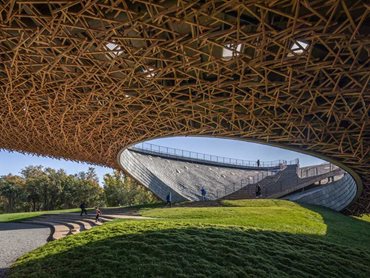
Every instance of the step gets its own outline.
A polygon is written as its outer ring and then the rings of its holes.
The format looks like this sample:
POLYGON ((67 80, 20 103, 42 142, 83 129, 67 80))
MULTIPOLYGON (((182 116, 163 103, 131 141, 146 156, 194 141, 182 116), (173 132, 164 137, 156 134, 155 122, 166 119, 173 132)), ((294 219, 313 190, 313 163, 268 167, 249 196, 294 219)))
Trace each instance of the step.
POLYGON ((80 232, 91 229, 93 226, 92 224, 87 221, 81 220, 83 219, 78 219, 66 218, 60 217, 60 220, 64 221, 68 221, 70 223, 74 223, 80 226, 79 231, 80 229, 80 232))
MULTIPOLYGON (((90 219, 94 219, 95 221, 95 215, 96 217, 95 213, 87 214, 89 215, 84 215, 80 216, 79 214, 71 213, 67 213, 65 214, 58 214, 58 216, 61 216, 71 218, 69 217, 76 219, 81 219, 85 218, 90 219)), ((104 217, 105 214, 103 210, 103 213, 101 217, 104 217)))
POLYGON ((64 237, 71 233, 70 228, 67 226, 63 224, 59 224, 47 221, 37 218, 38 219, 21 221, 21 223, 23 223, 28 224, 26 223, 33 224, 46 226, 50 228, 51 228, 51 234, 47 240, 50 241, 59 239, 64 237))
MULTIPOLYGON (((81 220, 88 221, 92 224, 96 223, 95 222, 95 215, 87 215, 82 216, 74 214, 60 214, 56 216, 65 219, 75 220, 77 221, 81 220)), ((111 220, 112 219, 105 218, 104 215, 99 218, 101 221, 99 222, 106 222, 111 220)))
POLYGON ((80 225, 74 223, 68 219, 62 219, 58 217, 56 218, 51 218, 42 216, 39 218, 45 221, 53 223, 67 226, 70 230, 70 233, 68 234, 75 234, 79 232, 80 232, 80 225))

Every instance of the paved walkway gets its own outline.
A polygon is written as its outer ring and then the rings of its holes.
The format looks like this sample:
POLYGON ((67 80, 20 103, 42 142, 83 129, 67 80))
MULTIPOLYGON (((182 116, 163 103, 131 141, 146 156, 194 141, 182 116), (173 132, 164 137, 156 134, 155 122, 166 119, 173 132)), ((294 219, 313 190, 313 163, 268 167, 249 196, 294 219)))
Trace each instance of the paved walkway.
POLYGON ((1 278, 5 277, 5 273, 8 268, 16 259, 26 253, 31 251, 36 248, 45 244, 50 234, 50 230, 49 228, 37 225, 17 223, 0 223, 0 276, 1 278))

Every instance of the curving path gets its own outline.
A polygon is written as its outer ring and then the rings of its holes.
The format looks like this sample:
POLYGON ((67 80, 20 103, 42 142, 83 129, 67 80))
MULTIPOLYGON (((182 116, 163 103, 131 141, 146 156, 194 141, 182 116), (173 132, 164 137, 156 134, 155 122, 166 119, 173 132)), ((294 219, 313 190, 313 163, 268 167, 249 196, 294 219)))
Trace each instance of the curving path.
POLYGON ((47 243, 48 241, 55 240, 93 228, 94 226, 98 226, 115 219, 150 219, 147 217, 142 217, 137 215, 135 211, 125 211, 121 209, 107 209, 103 211, 103 215, 98 223, 95 222, 95 218, 93 214, 81 216, 77 213, 47 214, 19 222, 14 223, 0 223, 0 278, 6 277, 7 270, 17 258, 47 243))
POLYGON ((45 244, 50 234, 50 229, 46 227, 38 225, 33 224, 15 223, 0 223, 0 278, 6 277, 6 271, 15 260, 22 255, 33 250, 34 249, 45 244))

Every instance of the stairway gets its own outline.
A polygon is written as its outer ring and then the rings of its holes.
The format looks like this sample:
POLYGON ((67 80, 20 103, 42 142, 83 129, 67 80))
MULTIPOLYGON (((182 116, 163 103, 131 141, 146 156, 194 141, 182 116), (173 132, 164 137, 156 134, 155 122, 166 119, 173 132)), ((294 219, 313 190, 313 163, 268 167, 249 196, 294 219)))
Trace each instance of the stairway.
POLYGON ((258 183, 261 189, 261 197, 264 198, 277 192, 281 192, 284 188, 289 187, 291 182, 296 182, 297 178, 296 169, 297 165, 288 165, 285 169, 281 171, 277 174, 272 176, 268 176, 263 179, 257 183, 247 185, 239 190, 232 193, 228 195, 223 197, 222 199, 234 200, 241 199, 252 199, 256 198, 256 187, 258 183))
POLYGON ((287 167, 276 175, 274 176, 269 176, 257 183, 248 185, 235 192, 232 193, 222 198, 223 199, 235 200, 240 199, 252 199, 256 198, 256 188, 257 184, 261 187, 261 198, 266 198, 277 199, 307 187, 326 178, 343 174, 343 170, 337 168, 332 171, 314 176, 309 177, 301 178, 297 175, 297 165, 287 165, 287 167))

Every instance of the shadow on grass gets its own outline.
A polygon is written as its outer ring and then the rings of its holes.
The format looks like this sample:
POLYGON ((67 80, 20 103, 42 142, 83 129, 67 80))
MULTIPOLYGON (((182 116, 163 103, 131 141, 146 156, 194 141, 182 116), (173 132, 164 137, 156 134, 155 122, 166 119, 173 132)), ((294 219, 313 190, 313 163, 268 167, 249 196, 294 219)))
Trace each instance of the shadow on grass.
POLYGON ((330 242, 342 244, 365 249, 370 251, 370 222, 365 221, 354 217, 347 216, 324 207, 310 205, 300 204, 300 206, 320 214, 327 228, 326 234, 323 239, 330 242))
POLYGON ((173 277, 366 277, 370 277, 370 252, 323 241, 317 236, 297 235, 286 233, 258 231, 235 227, 220 227, 208 225, 197 227, 185 224, 176 224, 165 222, 146 221, 141 223, 125 221, 114 225, 107 225, 91 231, 51 243, 20 259, 16 265, 12 267, 10 277, 173 277))

